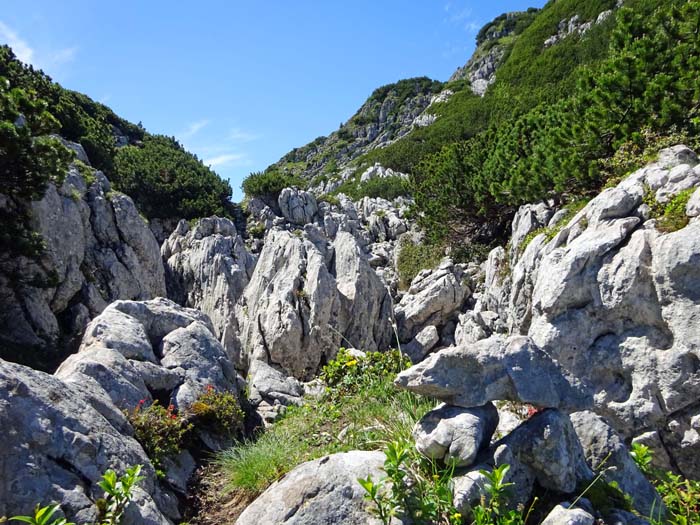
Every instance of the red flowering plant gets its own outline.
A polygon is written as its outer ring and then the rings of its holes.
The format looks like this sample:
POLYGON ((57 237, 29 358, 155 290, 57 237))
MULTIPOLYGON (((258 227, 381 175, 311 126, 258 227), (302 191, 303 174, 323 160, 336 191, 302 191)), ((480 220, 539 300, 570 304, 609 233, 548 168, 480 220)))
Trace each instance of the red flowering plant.
POLYGON ((134 436, 142 446, 149 457, 159 478, 165 476, 163 463, 166 458, 175 456, 180 452, 187 434, 194 426, 184 417, 179 416, 175 406, 170 404, 167 408, 161 405, 156 399, 149 405, 145 399, 141 399, 135 408, 124 411, 134 430, 134 436))

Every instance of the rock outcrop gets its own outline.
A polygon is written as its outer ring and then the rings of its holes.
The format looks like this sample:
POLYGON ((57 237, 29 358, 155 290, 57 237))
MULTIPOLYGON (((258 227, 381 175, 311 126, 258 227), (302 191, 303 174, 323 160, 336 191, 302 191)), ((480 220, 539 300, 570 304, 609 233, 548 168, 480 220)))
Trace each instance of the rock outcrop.
POLYGON ((211 319, 217 336, 227 351, 233 358, 241 352, 238 339, 239 326, 236 322, 235 307, 252 275, 256 260, 248 251, 233 222, 224 218, 213 217, 199 220, 192 229, 185 220, 180 221, 176 229, 164 243, 161 249, 166 271, 168 292, 170 298, 185 306, 199 309, 211 319))
POLYGON ((283 230, 272 230, 267 234, 265 244, 250 281, 236 310, 237 323, 241 328, 241 353, 236 362, 240 369, 247 369, 252 360, 261 360, 300 380, 311 380, 322 365, 333 357, 342 344, 367 350, 387 349, 391 339, 390 311, 391 302, 387 289, 372 269, 353 236, 346 232, 339 232, 331 244, 312 226, 308 226, 300 236, 283 230))
POLYGON ((33 229, 45 240, 46 250, 39 260, 20 259, 6 262, 0 270, 0 357, 12 360, 50 367, 70 350, 71 345, 78 341, 87 322, 98 314, 111 302, 118 299, 147 299, 165 295, 165 278, 157 241, 129 197, 114 191, 106 177, 99 171, 93 172, 87 180, 73 164, 60 188, 50 184, 43 198, 32 203, 33 229))
MULTIPOLYGON (((237 525, 281 524, 314 525, 323 525, 331 523, 341 523, 349 525, 378 525, 382 522, 369 512, 364 490, 356 479, 371 476, 378 480, 382 475, 381 468, 384 462, 384 454, 380 452, 370 452, 352 451, 328 456, 299 466, 271 486, 246 509, 237 520, 237 525)), ((400 525, 398 520, 391 522, 400 525)))
POLYGON ((172 495, 162 491, 157 485, 155 472, 141 446, 131 436, 130 427, 121 411, 114 405, 104 391, 91 385, 67 383, 56 377, 19 365, 0 360, 0 423, 4 431, 4 442, 0 454, 0 515, 29 515, 38 502, 58 501, 67 517, 80 523, 93 523, 97 518, 97 508, 94 502, 104 494, 97 484, 103 472, 111 468, 121 473, 129 466, 142 464, 145 479, 135 490, 135 499, 124 521, 125 525, 168 525, 172 523, 166 516, 175 519, 180 517, 172 495))
POLYGON ((54 375, 67 383, 78 385, 92 383, 98 385, 119 409, 134 409, 143 399, 147 403, 159 398, 163 403, 172 404, 180 410, 186 409, 210 386, 219 391, 236 391, 239 385, 234 367, 215 336, 211 322, 206 315, 197 310, 183 308, 163 298, 144 302, 130 301, 116 301, 89 324, 79 351, 63 362, 54 375))
POLYGON ((426 326, 433 326, 443 328, 449 321, 456 320, 464 303, 471 294, 471 280, 465 265, 453 264, 450 259, 446 259, 434 270, 423 270, 413 280, 408 290, 394 310, 400 339, 404 343, 408 343, 422 331, 426 326))
MULTIPOLYGON (((512 333, 527 334, 538 347, 551 356, 568 375, 578 378, 594 398, 594 411, 607 418, 626 439, 658 431, 657 455, 669 455, 683 474, 690 477, 700 476, 700 464, 697 460, 700 441, 697 424, 700 395, 700 341, 694 328, 700 315, 698 305, 700 274, 700 221, 688 215, 689 224, 672 233, 659 228, 659 219, 652 218, 649 203, 656 200, 661 208, 677 194, 700 185, 700 169, 696 155, 683 145, 662 151, 657 161, 627 177, 615 187, 606 189, 564 224, 550 219, 549 231, 535 236, 524 249, 512 251, 507 264, 512 270, 498 286, 484 292, 479 308, 491 308, 512 333)), ((488 262, 495 268, 503 264, 504 254, 494 252, 488 262)), ((531 228, 514 225, 514 231, 522 232, 531 228)), ((534 228, 544 221, 529 221, 534 228)))

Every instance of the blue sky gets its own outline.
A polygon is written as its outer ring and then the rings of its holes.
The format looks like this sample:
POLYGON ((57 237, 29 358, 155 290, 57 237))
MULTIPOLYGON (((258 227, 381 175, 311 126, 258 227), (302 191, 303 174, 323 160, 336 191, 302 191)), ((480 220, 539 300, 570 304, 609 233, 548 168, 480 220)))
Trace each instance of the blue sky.
POLYGON ((339 128, 377 87, 404 78, 424 75, 443 81, 472 54, 477 29, 502 12, 543 6, 544 0, 517 0, 482 2, 474 0, 362 0, 349 2, 297 0, 238 1, 84 0, 3 0, 0 15, 0 42, 10 44, 21 59, 38 66, 63 85, 86 94, 112 107, 120 116, 141 123, 151 132, 173 135, 234 186, 234 200, 240 200, 240 182, 249 172, 261 170, 292 149, 339 128))

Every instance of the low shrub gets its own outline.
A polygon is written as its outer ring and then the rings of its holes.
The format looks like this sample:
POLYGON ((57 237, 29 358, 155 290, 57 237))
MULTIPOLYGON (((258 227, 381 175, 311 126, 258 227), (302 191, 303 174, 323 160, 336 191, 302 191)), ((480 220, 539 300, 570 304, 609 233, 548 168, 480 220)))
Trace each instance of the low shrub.
POLYGON ((411 361, 398 350, 392 350, 385 352, 367 352, 364 357, 355 357, 344 348, 340 348, 337 357, 322 368, 321 379, 328 387, 332 387, 336 394, 344 395, 358 392, 368 378, 379 379, 389 378, 401 371, 411 366, 411 361))
POLYGON ((176 413, 174 406, 170 404, 167 408, 159 404, 156 399, 150 406, 145 406, 145 400, 141 400, 137 406, 131 411, 126 411, 126 415, 134 429, 134 436, 144 449, 156 470, 156 474, 161 478, 165 477, 164 462, 166 458, 176 456, 181 450, 186 435, 192 428, 192 424, 176 413))
POLYGON ((407 289, 410 285, 412 281, 421 270, 434 268, 439 264, 444 255, 444 248, 442 245, 430 244, 418 244, 414 243, 409 240, 402 240, 399 247, 399 252, 397 260, 397 268, 399 275, 401 289, 407 289))
POLYGON ((649 186, 645 186, 643 201, 649 208, 651 218, 657 219, 656 228, 663 233, 670 233, 684 228, 688 224, 689 219, 685 212, 686 206, 689 200, 696 188, 691 188, 681 192, 673 197, 665 204, 660 203, 656 200, 655 193, 649 186))
POLYGON ((302 188, 306 188, 306 182, 302 179, 294 175, 285 174, 276 171, 253 172, 245 178, 241 186, 247 197, 276 197, 284 188, 294 186, 302 188))
POLYGON ((234 437, 242 433, 244 425, 244 413, 240 407, 235 392, 217 392, 210 384, 206 389, 188 409, 191 423, 197 428, 201 427, 228 437, 234 437))
POLYGON ((359 200, 365 197, 376 198, 382 198, 391 201, 399 197, 405 197, 411 194, 406 180, 399 176, 381 177, 374 178, 364 182, 360 182, 358 176, 347 180, 332 193, 337 194, 343 193, 355 201, 359 200))
POLYGON ((675 196, 664 206, 663 213, 657 224, 657 228, 664 233, 668 233, 680 230, 688 224, 689 218, 686 214, 686 207, 689 200, 697 188, 691 188, 681 192, 675 196))

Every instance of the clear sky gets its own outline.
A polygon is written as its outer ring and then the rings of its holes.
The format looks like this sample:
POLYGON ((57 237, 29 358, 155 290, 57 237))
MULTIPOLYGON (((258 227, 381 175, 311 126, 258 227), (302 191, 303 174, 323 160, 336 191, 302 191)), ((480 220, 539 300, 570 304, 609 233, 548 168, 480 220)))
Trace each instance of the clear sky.
POLYGON ((141 122, 151 132, 176 136, 183 144, 233 184, 235 201, 241 199, 240 182, 249 172, 262 170, 287 152, 335 129, 353 114, 376 87, 402 79, 422 75, 445 81, 472 53, 478 28, 502 12, 542 6, 545 0, 510 0, 485 2, 474 0, 358 0, 341 2, 333 0, 269 0, 265 1, 217 0, 3 0, 0 15, 0 42, 10 44, 20 58, 41 68, 62 85, 84 93, 114 109, 117 114, 133 122, 141 122))

